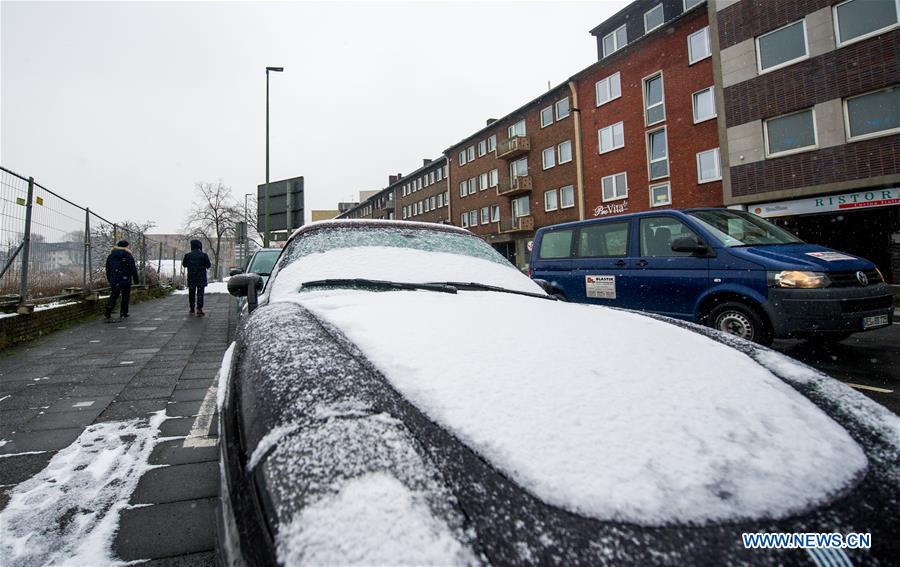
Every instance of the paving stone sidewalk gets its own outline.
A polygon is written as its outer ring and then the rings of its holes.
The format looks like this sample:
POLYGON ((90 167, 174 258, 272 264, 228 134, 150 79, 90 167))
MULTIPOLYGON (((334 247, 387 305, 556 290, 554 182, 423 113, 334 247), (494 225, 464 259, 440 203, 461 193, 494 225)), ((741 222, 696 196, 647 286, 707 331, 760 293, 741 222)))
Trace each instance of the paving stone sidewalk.
MULTIPOLYGON (((186 437, 198 419, 201 425, 211 420, 199 414, 214 412, 215 403, 204 404, 234 330, 236 315, 234 298, 221 294, 207 294, 204 319, 188 315, 186 296, 175 295, 134 305, 128 320, 105 323, 102 319, 92 320, 0 354, 0 441, 0 491, 0 510, 7 505, 9 491, 42 470, 56 452, 70 445, 90 424, 144 417, 163 409, 169 418, 161 426, 160 437, 186 437)), ((113 553, 123 561, 152 560, 144 565, 215 565, 215 512, 219 487, 215 418, 208 435, 199 442, 187 443, 181 438, 157 442, 151 455, 150 465, 165 465, 144 473, 121 517, 120 528, 113 544, 113 553)))

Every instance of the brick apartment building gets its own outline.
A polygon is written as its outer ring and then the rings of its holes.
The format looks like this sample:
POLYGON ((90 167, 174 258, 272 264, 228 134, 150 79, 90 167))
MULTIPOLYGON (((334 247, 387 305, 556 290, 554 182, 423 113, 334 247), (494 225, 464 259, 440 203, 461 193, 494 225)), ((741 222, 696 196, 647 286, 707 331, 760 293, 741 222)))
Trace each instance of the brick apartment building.
POLYGON ((481 236, 520 268, 526 267, 531 252, 528 248, 537 227, 579 219, 580 187, 576 164, 576 119, 573 112, 571 87, 568 83, 556 87, 498 120, 488 120, 486 126, 445 150, 450 170, 450 206, 453 224, 467 228, 475 234, 481 236))
MULTIPOLYGON (((354 219, 358 218, 369 219, 394 219, 395 217, 393 192, 387 189, 364 191, 360 192, 360 202, 342 211, 338 218, 347 218, 354 219)), ((394 179, 393 175, 389 178, 394 179)))
POLYGON ((423 166, 404 177, 399 176, 392 176, 391 182, 388 188, 395 193, 397 218, 424 222, 449 223, 449 192, 447 160, 443 156, 437 159, 423 159, 423 166))
POLYGON ((582 134, 586 218, 649 210, 658 207, 720 206, 723 202, 713 74, 706 3, 702 0, 637 0, 591 31, 597 40, 599 61, 572 77, 577 85, 582 134))
POLYGON ((710 7, 717 87, 724 93, 717 106, 724 172, 724 201, 728 206, 739 206, 780 223, 806 240, 867 257, 894 283, 900 282, 900 29, 897 0, 794 0, 790 2, 761 2, 754 0, 713 0, 710 7))

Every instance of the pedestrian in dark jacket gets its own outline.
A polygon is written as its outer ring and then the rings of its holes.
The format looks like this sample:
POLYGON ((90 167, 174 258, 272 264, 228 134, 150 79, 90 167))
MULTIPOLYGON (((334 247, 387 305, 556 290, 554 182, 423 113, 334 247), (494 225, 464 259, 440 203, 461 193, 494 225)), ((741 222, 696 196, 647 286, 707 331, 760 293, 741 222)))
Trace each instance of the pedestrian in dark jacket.
POLYGON ((119 297, 121 295, 120 317, 125 318, 129 317, 130 289, 133 280, 136 285, 139 281, 136 264, 127 241, 121 240, 112 249, 106 260, 106 276, 111 289, 111 294, 108 299, 104 316, 109 320, 119 297))
POLYGON ((204 291, 207 284, 207 270, 212 266, 208 255, 202 251, 202 245, 201 241, 195 239, 190 241, 191 251, 184 256, 182 265, 187 268, 188 274, 187 281, 189 292, 189 301, 190 313, 194 315, 196 306, 196 314, 199 318, 205 315, 203 311, 204 299, 204 291))

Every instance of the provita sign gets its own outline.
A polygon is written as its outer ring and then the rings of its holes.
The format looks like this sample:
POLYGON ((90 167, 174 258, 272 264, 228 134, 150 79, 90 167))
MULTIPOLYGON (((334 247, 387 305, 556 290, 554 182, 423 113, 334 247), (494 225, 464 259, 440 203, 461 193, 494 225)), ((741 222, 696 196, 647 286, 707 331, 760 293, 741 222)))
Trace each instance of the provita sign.
POLYGON ((747 210, 762 217, 774 217, 809 214, 880 207, 895 205, 900 205, 900 187, 889 188, 844 194, 832 195, 763 204, 748 205, 747 210))

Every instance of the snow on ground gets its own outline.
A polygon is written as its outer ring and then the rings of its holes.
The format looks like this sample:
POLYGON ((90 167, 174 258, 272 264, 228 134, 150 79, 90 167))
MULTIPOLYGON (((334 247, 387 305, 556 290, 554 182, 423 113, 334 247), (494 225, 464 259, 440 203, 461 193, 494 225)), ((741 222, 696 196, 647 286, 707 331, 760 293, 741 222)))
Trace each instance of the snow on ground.
MULTIPOLYGON (((543 501, 590 517, 630 521, 645 525, 753 518, 780 518, 828 501, 860 479, 868 466, 866 456, 845 430, 798 392, 743 353, 690 331, 630 312, 491 292, 460 291, 457 295, 423 291, 370 292, 362 291, 311 291, 289 294, 276 285, 275 295, 297 301, 342 330, 406 398, 543 501), (484 339, 488 318, 491 340, 484 339)), ((309 257, 299 261, 292 282, 299 282, 309 257)))
MULTIPOLYGON (((220 282, 211 282, 206 286, 205 290, 205 294, 228 294, 227 284, 227 280, 220 282)), ((187 288, 183 289, 174 291, 173 294, 178 295, 188 295, 189 292, 187 288)))
POLYGON ((544 293, 538 285, 509 266, 498 254, 501 263, 465 255, 392 247, 366 246, 331 250, 324 253, 310 254, 285 266, 273 281, 272 298, 276 300, 283 299, 299 289, 303 282, 335 278, 359 278, 409 283, 422 283, 452 281, 461 282, 474 282, 534 293, 544 293))
POLYGON ((444 522, 432 514, 422 496, 411 491, 394 477, 384 473, 370 473, 347 481, 335 495, 320 500, 307 507, 286 526, 280 529, 276 542, 279 560, 285 565, 456 565, 475 564, 476 560, 469 550, 461 545, 444 522))
POLYGON ((134 420, 102 423, 90 426, 68 447, 58 452, 41 472, 11 490, 7 506, 0 514, 0 556, 11 565, 106 565, 118 563, 111 554, 112 539, 118 528, 120 514, 143 473, 150 468, 148 460, 161 424, 165 417, 164 412, 159 412, 147 420, 134 420))

